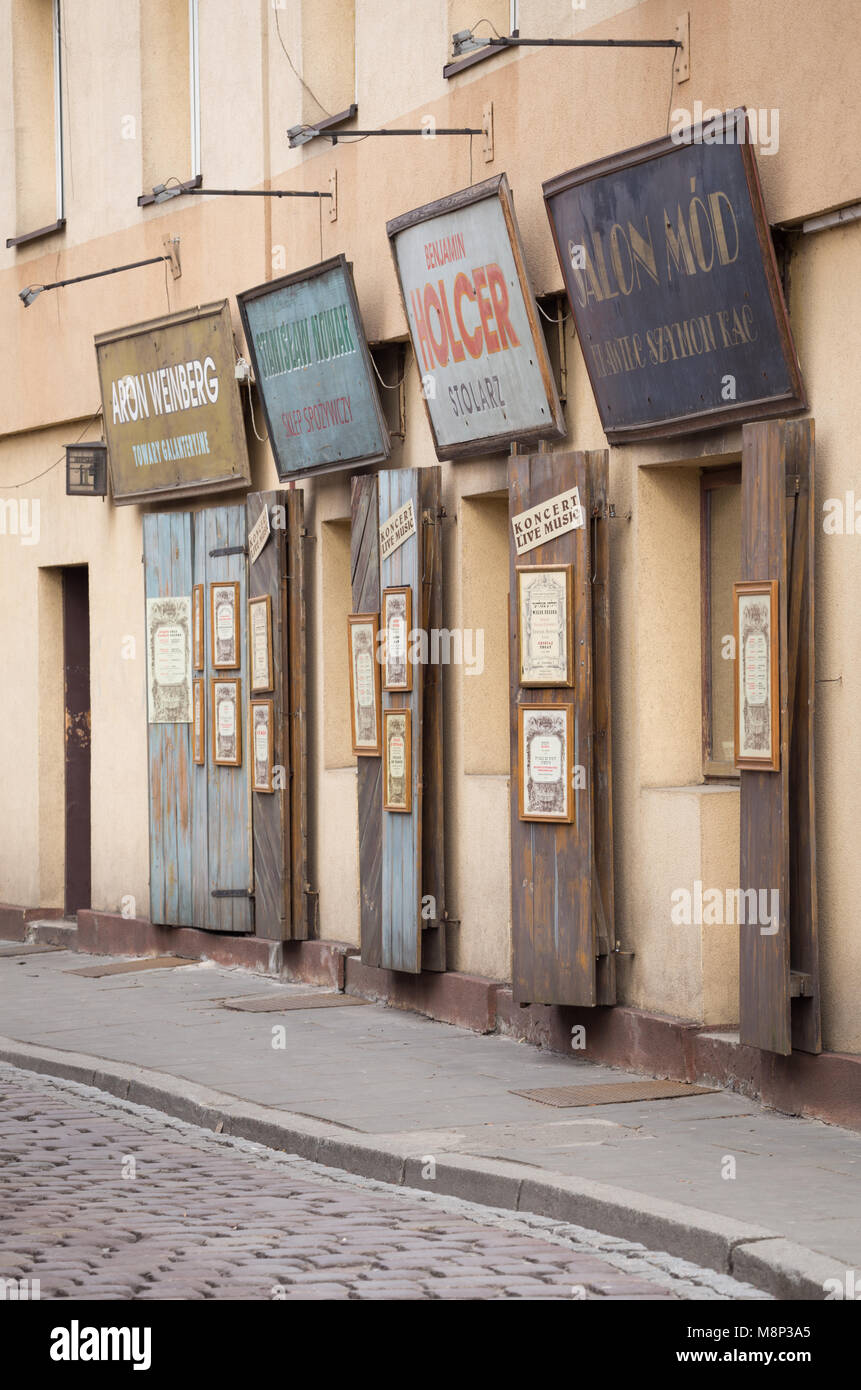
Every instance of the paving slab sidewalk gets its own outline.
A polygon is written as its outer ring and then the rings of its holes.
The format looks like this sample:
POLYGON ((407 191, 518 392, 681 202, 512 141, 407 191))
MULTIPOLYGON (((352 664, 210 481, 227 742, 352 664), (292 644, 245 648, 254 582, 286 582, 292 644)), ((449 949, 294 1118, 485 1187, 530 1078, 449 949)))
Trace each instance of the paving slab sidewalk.
MULTIPOLYGON (((823 1282, 861 1268, 861 1135, 809 1119, 785 1116, 727 1091, 665 1100, 556 1109, 512 1093, 527 1088, 643 1079, 577 1058, 563 1058, 496 1035, 485 1036, 379 1005, 255 1012, 224 1007, 224 1000, 322 992, 204 963, 93 978, 80 976, 81 956, 69 951, 33 952, 0 952, 0 1060, 82 1081, 204 1125, 368 1176, 547 1216, 634 1240, 749 1281, 780 1298, 824 1297, 823 1282)), ((87 964, 109 963, 110 957, 87 957, 87 964)))

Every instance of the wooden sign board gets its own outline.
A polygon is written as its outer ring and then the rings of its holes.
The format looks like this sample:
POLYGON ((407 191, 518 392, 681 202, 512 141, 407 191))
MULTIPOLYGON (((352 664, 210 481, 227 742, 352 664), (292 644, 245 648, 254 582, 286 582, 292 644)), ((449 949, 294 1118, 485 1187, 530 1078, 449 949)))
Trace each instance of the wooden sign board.
POLYGON ((228 304, 225 300, 95 336, 95 342, 110 469, 112 499, 117 504, 187 497, 249 484, 250 474, 244 423, 235 372, 235 348, 228 304))
POLYGON ((656 438, 806 409, 804 391, 781 288, 745 112, 740 108, 708 123, 557 176, 542 186, 571 309, 604 430, 611 443, 656 438))
POLYGON ((342 255, 247 291, 237 297, 248 349, 262 401, 277 470, 281 480, 361 463, 383 462, 390 454, 390 443, 349 264, 342 255))
POLYGON ((423 397, 438 459, 457 459, 499 450, 517 440, 561 437, 566 432, 533 293, 528 279, 508 181, 503 174, 400 216, 386 224, 422 384, 423 397))

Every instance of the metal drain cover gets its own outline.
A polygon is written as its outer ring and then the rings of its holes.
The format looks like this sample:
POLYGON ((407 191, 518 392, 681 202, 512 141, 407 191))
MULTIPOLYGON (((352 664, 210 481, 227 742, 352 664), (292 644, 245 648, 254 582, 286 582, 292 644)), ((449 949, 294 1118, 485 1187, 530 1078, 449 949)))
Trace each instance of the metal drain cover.
POLYGON ((677 1098, 685 1096, 715 1093, 714 1088, 708 1088, 681 1082, 648 1080, 633 1082, 622 1082, 542 1088, 509 1092, 543 1104, 560 1108, 677 1098))
POLYGON ((299 1010, 329 1007, 364 1005, 371 1001, 344 994, 328 992, 319 994, 281 994, 247 997, 221 1001, 223 1007, 234 1010, 257 1012, 279 1012, 287 1010, 299 1010))
POLYGON ((125 973, 131 973, 159 969, 166 969, 197 964, 197 960, 173 957, 154 957, 125 962, 116 962, 105 965, 99 965, 75 969, 63 972, 90 978, 96 978, 125 973))

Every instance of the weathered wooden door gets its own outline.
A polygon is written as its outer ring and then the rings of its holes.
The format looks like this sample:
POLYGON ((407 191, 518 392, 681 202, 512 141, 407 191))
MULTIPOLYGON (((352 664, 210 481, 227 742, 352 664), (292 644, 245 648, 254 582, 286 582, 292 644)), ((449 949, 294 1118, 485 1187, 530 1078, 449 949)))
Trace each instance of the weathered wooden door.
POLYGON ((814 490, 814 422, 779 420, 743 426, 741 580, 777 580, 778 596, 780 765, 778 771, 740 770, 740 889, 778 905, 772 920, 764 926, 758 921, 740 923, 740 1042, 787 1056, 794 1049, 815 1053, 821 1051, 813 740, 815 687, 814 650, 813 552, 815 523, 814 490))
POLYGON ((308 878, 306 656, 303 492, 297 489, 248 494, 246 504, 249 535, 267 507, 270 520, 270 535, 256 559, 249 559, 249 599, 270 598, 273 667, 271 692, 259 692, 273 703, 275 792, 252 790, 252 811, 256 934, 271 940, 307 939, 316 927, 316 897, 308 878))
MULTIPOLYGON (((415 664, 411 691, 383 691, 382 709, 408 709, 411 716, 411 811, 407 814, 383 810, 382 759, 362 755, 358 760, 361 945, 363 963, 410 973, 445 970, 445 902, 443 837, 442 674, 439 664, 415 664)), ((353 479, 351 531, 352 611, 380 613, 383 592, 390 587, 410 588, 413 628, 421 628, 427 637, 442 625, 440 469, 433 468, 389 470, 353 479), (416 530, 386 558, 380 561, 380 525, 411 501, 416 530)))
POLYGON ((90 641, 88 568, 84 566, 66 567, 62 574, 64 685, 65 839, 65 886, 64 909, 67 916, 74 916, 77 910, 91 907, 91 766, 90 641))
POLYGON ((213 665, 209 628, 210 585, 228 580, 238 582, 239 667, 220 673, 240 679, 241 740, 244 744, 247 699, 245 505, 232 505, 195 512, 146 514, 143 523, 146 598, 187 597, 191 603, 194 585, 203 585, 204 668, 191 674, 203 681, 205 761, 200 766, 193 763, 191 722, 148 723, 150 802, 150 917, 155 924, 195 926, 221 932, 249 932, 253 929, 251 841, 247 756, 244 749, 240 766, 215 765, 212 755, 212 719, 211 678, 218 673, 213 665))
POLYGON ((585 522, 517 556, 513 539, 510 545, 511 892, 513 952, 513 987, 515 1002, 586 1006, 615 1003, 614 913, 611 793, 607 505, 607 453, 599 451, 584 453, 545 453, 512 456, 509 465, 509 506, 512 519, 577 487, 585 522), (569 687, 521 686, 517 566, 564 565, 572 567, 572 610, 566 625, 573 658, 573 684, 569 687), (523 705, 572 706, 573 819, 568 823, 521 819, 519 799, 519 707, 523 705))

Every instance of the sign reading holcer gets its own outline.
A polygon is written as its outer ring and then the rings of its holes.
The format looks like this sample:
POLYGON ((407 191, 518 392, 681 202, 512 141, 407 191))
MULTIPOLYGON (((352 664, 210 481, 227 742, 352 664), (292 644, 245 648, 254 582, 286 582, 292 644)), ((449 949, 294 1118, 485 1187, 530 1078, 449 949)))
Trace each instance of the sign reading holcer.
POLYGON ((349 264, 341 254, 328 261, 240 294, 237 300, 263 406, 280 479, 367 462, 383 462, 390 454, 390 440, 380 403, 349 264))
POLYGON ((542 186, 570 304, 605 433, 612 443, 652 438, 805 409, 804 392, 783 298, 744 109, 738 109, 707 123, 556 177, 542 186))
POLYGON ((235 350, 227 300, 95 336, 95 342, 114 502, 119 504, 188 496, 235 487, 250 481, 244 424, 234 368, 235 350))
POLYGON ((513 516, 511 522, 517 556, 521 555, 561 535, 584 526, 584 518, 578 490, 576 486, 537 506, 513 516))
POLYGON ((454 459, 499 450, 512 441, 564 436, 564 424, 532 290, 527 276, 508 183, 504 174, 391 220, 387 225, 437 456, 441 459, 454 459))

